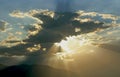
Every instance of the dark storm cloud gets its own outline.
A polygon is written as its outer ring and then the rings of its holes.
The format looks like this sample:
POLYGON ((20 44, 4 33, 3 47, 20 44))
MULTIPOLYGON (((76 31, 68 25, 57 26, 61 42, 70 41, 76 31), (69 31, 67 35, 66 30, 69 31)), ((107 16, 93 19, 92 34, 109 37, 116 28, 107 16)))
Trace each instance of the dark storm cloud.
MULTIPOLYGON (((87 33, 96 31, 98 29, 104 29, 110 27, 108 26, 104 26, 104 23, 103 22, 99 22, 97 23, 94 21, 89 21, 81 22, 78 20, 74 20, 74 18, 76 18, 80 16, 80 14, 76 13, 70 13, 72 12, 66 13, 67 12, 63 13, 55 13, 55 15, 56 16, 52 17, 49 15, 38 13, 34 14, 33 17, 38 19, 41 20, 42 20, 43 24, 41 24, 42 28, 43 28, 42 30, 38 32, 39 33, 33 36, 29 36, 29 39, 27 39, 24 41, 31 42, 42 43, 46 43, 50 42, 53 43, 61 41, 61 39, 63 39, 68 36, 74 35, 87 33), (75 28, 79 28, 82 30, 78 32, 75 32, 75 28)), ((81 20, 83 19, 77 18, 81 20)), ((49 13, 49 12, 50 11, 46 12, 49 13)))

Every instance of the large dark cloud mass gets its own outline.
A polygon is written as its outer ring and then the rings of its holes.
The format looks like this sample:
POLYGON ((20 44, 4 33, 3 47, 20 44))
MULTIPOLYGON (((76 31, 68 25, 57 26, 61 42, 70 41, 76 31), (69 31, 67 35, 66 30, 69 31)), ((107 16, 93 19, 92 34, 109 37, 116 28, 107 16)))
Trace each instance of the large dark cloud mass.
POLYGON ((39 33, 34 36, 30 36, 29 39, 25 40, 28 42, 45 43, 51 42, 52 43, 59 42, 66 37, 72 35, 76 35, 82 33, 87 33, 92 32, 99 28, 104 29, 102 28, 107 28, 107 26, 103 26, 104 23, 100 22, 99 23, 95 23, 94 21, 85 22, 81 23, 81 22, 77 20, 73 20, 74 18, 79 16, 79 14, 75 13, 70 13, 64 12, 66 13, 56 13, 58 17, 56 18, 58 19, 54 18, 53 18, 48 15, 35 14, 34 17, 35 17, 43 21, 43 24, 41 25, 43 28, 43 30, 39 32, 39 33), (82 30, 79 32, 75 32, 75 28, 79 28, 82 30))

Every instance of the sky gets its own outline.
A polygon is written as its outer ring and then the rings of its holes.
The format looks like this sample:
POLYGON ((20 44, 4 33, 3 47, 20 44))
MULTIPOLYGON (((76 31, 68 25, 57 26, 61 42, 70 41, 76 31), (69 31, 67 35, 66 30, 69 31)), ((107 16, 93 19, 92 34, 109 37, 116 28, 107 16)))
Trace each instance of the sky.
POLYGON ((76 72, 81 74, 85 77, 88 77, 89 75, 93 76, 94 73, 96 76, 100 74, 104 77, 111 77, 115 76, 115 75, 119 77, 120 75, 119 73, 120 69, 119 64, 120 66, 120 33, 120 18, 119 9, 120 9, 119 5, 120 1, 118 0, 110 0, 112 1, 104 0, 91 0, 93 1, 87 0, 43 0, 26 0, 28 1, 22 0, 0 0, 0 64, 8 65, 31 64, 40 64, 47 65, 51 66, 55 68, 64 69, 76 72))

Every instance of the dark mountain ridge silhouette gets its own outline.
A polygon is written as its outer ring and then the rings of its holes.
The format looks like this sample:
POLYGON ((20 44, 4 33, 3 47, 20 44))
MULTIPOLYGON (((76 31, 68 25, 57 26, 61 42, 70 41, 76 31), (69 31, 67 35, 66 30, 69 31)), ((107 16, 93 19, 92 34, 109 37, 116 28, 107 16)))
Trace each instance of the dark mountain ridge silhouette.
POLYGON ((1 70, 7 67, 6 65, 0 64, 0 70, 1 70))
POLYGON ((77 74, 74 73, 69 71, 57 69, 44 65, 17 65, 15 66, 11 66, 4 69, 0 71, 0 77, 78 77, 77 74))

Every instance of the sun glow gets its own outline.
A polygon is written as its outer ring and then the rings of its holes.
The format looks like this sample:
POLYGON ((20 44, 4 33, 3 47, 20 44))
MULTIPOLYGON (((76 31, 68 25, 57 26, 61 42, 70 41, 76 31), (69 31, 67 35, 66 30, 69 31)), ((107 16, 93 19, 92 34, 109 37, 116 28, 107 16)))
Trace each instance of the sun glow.
POLYGON ((99 48, 98 45, 95 44, 99 42, 102 43, 103 40, 104 41, 101 36, 96 35, 96 33, 87 33, 89 34, 84 34, 73 36, 71 36, 67 37, 59 42, 54 43, 54 44, 50 49, 50 53, 51 51, 54 56, 54 58, 56 61, 60 61, 67 62, 74 61, 79 54, 80 57, 80 54, 82 58, 83 55, 89 55, 87 54, 92 55, 93 55, 97 53, 98 51, 97 49, 99 48), (102 41, 98 41, 101 39, 102 41))
POLYGON ((65 40, 61 40, 59 43, 55 43, 55 46, 57 46, 59 50, 58 49, 59 53, 58 51, 55 55, 61 59, 69 58, 67 57, 69 56, 70 58, 71 55, 82 52, 82 48, 86 46, 86 45, 90 45, 91 43, 89 39, 87 38, 85 37, 87 36, 83 36, 79 35, 80 36, 72 36, 66 37, 66 39, 65 40))

